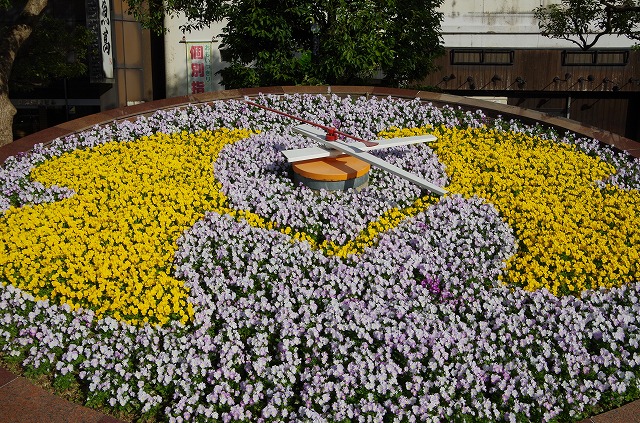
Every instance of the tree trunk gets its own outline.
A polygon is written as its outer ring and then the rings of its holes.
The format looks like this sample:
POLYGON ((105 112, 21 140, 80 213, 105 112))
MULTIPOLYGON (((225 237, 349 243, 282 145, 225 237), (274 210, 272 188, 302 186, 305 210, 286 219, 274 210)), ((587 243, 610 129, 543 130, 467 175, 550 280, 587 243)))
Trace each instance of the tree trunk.
POLYGON ((13 133, 12 128, 13 122, 13 118, 16 112, 15 108, 6 94, 2 93, 0 96, 0 147, 13 141, 13 133))
POLYGON ((48 3, 48 0, 29 0, 25 5, 15 22, 10 23, 2 39, 0 39, 0 146, 7 144, 13 141, 13 117, 17 111, 9 99, 9 79, 15 58, 20 48, 32 33, 34 27, 43 13, 48 3))

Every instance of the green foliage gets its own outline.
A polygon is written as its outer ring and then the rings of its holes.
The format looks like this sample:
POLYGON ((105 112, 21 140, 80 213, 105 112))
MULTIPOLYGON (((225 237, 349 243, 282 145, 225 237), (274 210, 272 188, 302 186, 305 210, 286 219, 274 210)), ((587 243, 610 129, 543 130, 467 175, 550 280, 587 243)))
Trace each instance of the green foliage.
POLYGON ((602 36, 609 34, 623 35, 631 39, 640 40, 640 0, 617 0, 605 1, 583 0, 563 0, 558 4, 554 4, 534 9, 534 15, 539 21, 539 25, 542 35, 552 38, 564 39, 570 41, 578 46, 583 50, 587 50, 595 45, 602 36))
POLYGON ((213 22, 220 21, 226 17, 229 9, 237 2, 232 0, 214 0, 210 1, 194 0, 126 0, 128 7, 128 13, 132 15, 145 28, 150 29, 158 33, 165 32, 164 21, 165 17, 175 17, 183 13, 189 21, 182 29, 187 32, 192 30, 201 29, 213 22))
POLYGON ((320 2, 297 0, 278 1, 270 0, 257 0, 249 2, 239 2, 228 10, 228 24, 223 33, 223 46, 233 65, 220 71, 226 88, 247 86, 246 74, 250 73, 256 77, 249 86, 311 84, 368 84, 380 71, 384 75, 383 84, 398 86, 424 77, 433 67, 433 59, 443 52, 439 32, 442 15, 434 10, 441 4, 442 0, 391 0, 383 1, 361 0, 327 0, 320 2))
POLYGON ((397 14, 393 19, 390 31, 385 42, 393 47, 394 56, 392 61, 384 68, 389 85, 402 85, 407 82, 420 80, 429 72, 434 70, 433 59, 444 53, 441 37, 439 32, 442 15, 434 11, 442 3, 441 1, 399 0, 397 4, 397 14))
POLYGON ((301 44, 299 29, 295 23, 301 21, 301 11, 288 1, 258 1, 252 2, 239 2, 229 10, 229 22, 223 33, 223 47, 226 57, 232 64, 221 72, 225 86, 231 88, 246 86, 273 85, 284 85, 295 84, 302 76, 305 67, 304 53, 309 48, 301 44), (273 6, 267 8, 269 2, 273 6))
MULTIPOLYGON (((393 45, 388 43, 393 22, 384 10, 387 2, 365 1, 356 2, 335 2, 337 7, 330 9, 326 19, 320 21, 320 42, 317 63, 317 76, 329 84, 353 84, 363 83, 374 76, 375 72, 386 64, 391 63, 394 56, 393 45)), ((308 34, 310 41, 312 36, 308 34)))
POLYGON ((21 49, 13 65, 10 81, 11 90, 22 91, 28 91, 41 86, 45 86, 53 79, 78 77, 86 73, 87 67, 85 61, 87 50, 91 40, 91 35, 86 27, 80 26, 69 27, 64 21, 44 15, 25 44, 21 49))
POLYGON ((163 31, 162 18, 164 14, 173 16, 180 12, 184 13, 190 21, 180 29, 186 30, 200 29, 211 23, 225 19, 228 24, 221 35, 225 58, 231 64, 220 72, 226 88, 275 85, 318 84, 356 84, 369 83, 381 71, 384 75, 383 84, 400 87, 410 81, 422 79, 433 67, 433 59, 444 52, 439 32, 442 14, 436 11, 443 0, 239 0, 216 1, 184 0, 153 1, 154 6, 147 8, 145 0, 128 0, 131 13, 146 26, 157 31, 163 31))

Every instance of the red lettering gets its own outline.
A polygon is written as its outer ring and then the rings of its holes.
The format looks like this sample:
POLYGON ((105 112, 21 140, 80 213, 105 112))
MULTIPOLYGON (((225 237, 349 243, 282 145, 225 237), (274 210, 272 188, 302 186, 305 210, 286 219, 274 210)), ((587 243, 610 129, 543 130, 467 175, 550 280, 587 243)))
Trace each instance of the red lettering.
POLYGON ((190 47, 190 55, 192 60, 197 59, 203 59, 204 57, 204 50, 202 45, 195 45, 190 47))
POLYGON ((193 94, 200 93, 204 93, 205 91, 205 83, 202 81, 193 81, 191 85, 192 93, 193 94))
POLYGON ((205 67, 203 63, 192 63, 191 66, 191 76, 194 77, 204 77, 205 75, 205 67))

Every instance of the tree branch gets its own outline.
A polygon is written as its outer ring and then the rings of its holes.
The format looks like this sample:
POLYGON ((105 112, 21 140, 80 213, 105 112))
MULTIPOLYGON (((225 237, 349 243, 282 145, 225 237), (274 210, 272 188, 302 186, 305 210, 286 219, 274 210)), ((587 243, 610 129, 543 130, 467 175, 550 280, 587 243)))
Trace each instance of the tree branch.
POLYGON ((48 0, 29 0, 26 4, 14 23, 8 29, 0 40, 0 51, 4 52, 0 56, 0 93, 8 94, 8 86, 11 70, 17 54, 19 50, 31 34, 35 25, 41 17, 48 3, 48 0))
POLYGON ((609 29, 613 18, 613 15, 617 13, 630 12, 640 12, 640 6, 621 6, 612 4, 606 1, 600 1, 605 6, 606 16, 606 24, 609 29))
POLYGON ((607 10, 608 16, 610 13, 631 12, 640 12, 640 6, 621 6, 612 4, 606 1, 601 1, 600 3, 604 5, 607 10))

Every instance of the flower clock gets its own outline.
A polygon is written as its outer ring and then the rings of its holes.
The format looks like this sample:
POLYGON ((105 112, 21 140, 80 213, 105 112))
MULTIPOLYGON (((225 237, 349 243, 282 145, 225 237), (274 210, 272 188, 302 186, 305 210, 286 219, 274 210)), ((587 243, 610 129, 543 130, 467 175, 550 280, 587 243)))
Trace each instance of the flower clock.
POLYGON ((368 188, 339 192, 317 191, 294 185, 282 150, 309 146, 309 140, 295 134, 286 118, 236 100, 172 110, 87 131, 9 159, 0 170, 0 350, 4 360, 18 362, 27 374, 48 374, 58 390, 76 386, 88 405, 110 407, 131 419, 186 422, 223 421, 403 422, 420 421, 571 421, 639 397, 640 355, 640 213, 640 162, 585 138, 453 109, 399 99, 293 95, 259 97, 256 101, 365 139, 431 133, 438 141, 376 151, 384 159, 449 190, 443 198, 424 196, 409 182, 373 168, 368 188))

